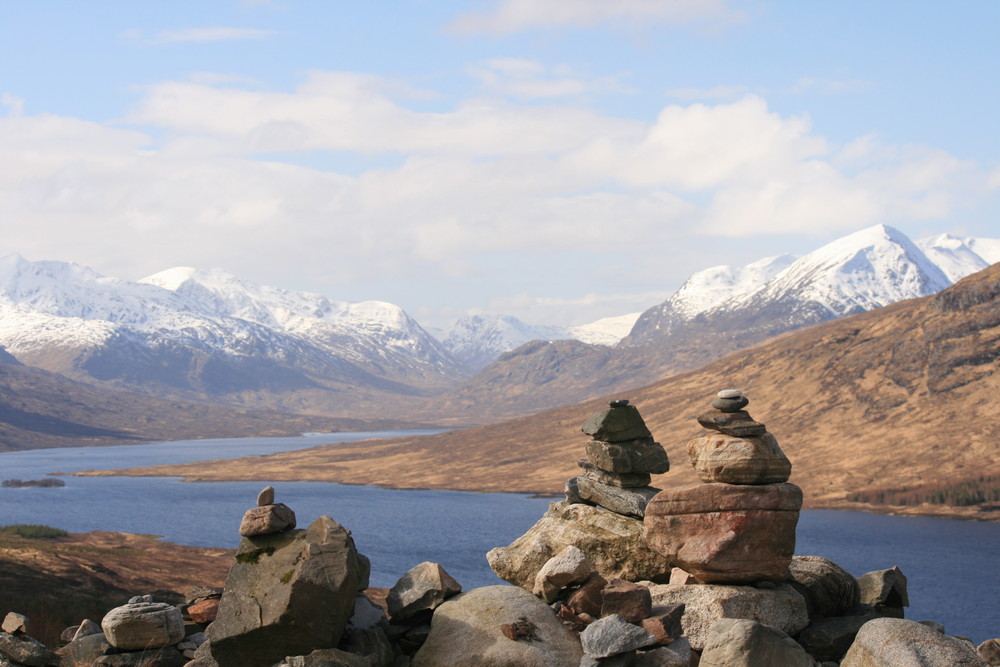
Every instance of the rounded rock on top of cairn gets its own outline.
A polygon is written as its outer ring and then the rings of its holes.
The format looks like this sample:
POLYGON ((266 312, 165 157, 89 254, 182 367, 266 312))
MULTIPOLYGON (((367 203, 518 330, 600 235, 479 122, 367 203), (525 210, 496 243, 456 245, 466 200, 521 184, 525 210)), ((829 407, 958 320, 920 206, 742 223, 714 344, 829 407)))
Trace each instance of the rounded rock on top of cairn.
POLYGON ((275 494, 274 488, 271 486, 266 486, 259 494, 257 500, 257 506, 264 506, 274 504, 275 494))
POLYGON ((697 417, 700 424, 716 432, 691 441, 688 445, 690 459, 703 483, 662 491, 650 500, 645 511, 644 533, 647 544, 703 583, 746 583, 763 580, 781 581, 787 577, 795 545, 795 531, 802 502, 801 488, 787 482, 792 467, 774 437, 742 410, 750 401, 737 390, 723 390, 712 403, 716 410, 697 417))

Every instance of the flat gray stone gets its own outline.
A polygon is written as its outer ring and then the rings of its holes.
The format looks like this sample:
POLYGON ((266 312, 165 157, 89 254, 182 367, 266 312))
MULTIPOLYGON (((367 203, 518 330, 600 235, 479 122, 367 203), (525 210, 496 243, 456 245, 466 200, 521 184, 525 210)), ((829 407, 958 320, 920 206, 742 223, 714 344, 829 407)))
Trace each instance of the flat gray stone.
POLYGON ((577 464, 584 472, 584 476, 588 477, 596 481, 601 483, 625 488, 638 487, 644 487, 649 485, 651 478, 650 473, 618 473, 605 470, 584 459, 580 459, 577 464))
POLYGON ((605 658, 656 644, 656 636, 639 626, 631 624, 618 614, 613 614, 599 619, 587 626, 580 635, 580 639, 584 653, 595 658, 605 658))
POLYGON ((650 487, 643 487, 625 488, 601 483, 586 476, 577 477, 577 485, 579 496, 588 502, 599 505, 616 513, 641 518, 645 515, 645 510, 648 503, 661 489, 650 487))
POLYGON ((148 602, 140 602, 128 604, 112 609, 102 618, 101 627, 105 636, 112 645, 121 650, 132 651, 160 648, 178 643, 184 638, 184 621, 181 612, 175 607, 166 603, 148 602))
POLYGON ((581 426, 581 430, 595 439, 608 442, 618 442, 650 437, 651 433, 646 426, 636 407, 629 405, 623 405, 600 411, 592 416, 581 426))
POLYGON ((586 454, 591 463, 603 470, 621 474, 630 473, 642 473, 661 474, 669 471, 669 459, 663 447, 649 437, 619 442, 608 442, 594 439, 588 442, 585 447, 586 454))
POLYGON ((409 570, 390 590, 386 600, 390 615, 394 621, 407 619, 419 612, 436 608, 448 597, 461 592, 462 586, 446 572, 439 563, 423 562, 409 570))

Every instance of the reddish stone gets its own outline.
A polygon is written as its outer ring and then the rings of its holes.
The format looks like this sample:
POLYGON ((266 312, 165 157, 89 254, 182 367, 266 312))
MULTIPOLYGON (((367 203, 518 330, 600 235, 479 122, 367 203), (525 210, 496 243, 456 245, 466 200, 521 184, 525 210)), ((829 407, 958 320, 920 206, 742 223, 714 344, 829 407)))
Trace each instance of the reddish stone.
POLYGON ((641 621, 642 627, 654 635, 657 639, 657 645, 668 645, 681 636, 682 632, 681 620, 685 607, 685 603, 680 603, 654 608, 650 616, 641 621))
POLYGON ((795 532, 802 500, 801 488, 787 483, 752 486, 713 483, 693 485, 665 490, 653 498, 647 507, 643 531, 647 543, 673 563, 705 583, 747 583, 762 580, 783 581, 787 576, 795 545, 795 532))
POLYGON ((204 625, 210 623, 215 620, 220 602, 220 598, 207 598, 188 607, 186 611, 192 621, 204 625))
POLYGON ((602 600, 601 613, 602 617, 618 614, 631 623, 637 623, 646 618, 650 615, 652 604, 650 591, 647 587, 618 578, 609 581, 602 591, 602 600))
POLYGON ((601 615, 602 603, 602 591, 607 584, 606 580, 597 573, 593 573, 585 583, 568 598, 566 605, 576 614, 584 613, 596 618, 601 615))

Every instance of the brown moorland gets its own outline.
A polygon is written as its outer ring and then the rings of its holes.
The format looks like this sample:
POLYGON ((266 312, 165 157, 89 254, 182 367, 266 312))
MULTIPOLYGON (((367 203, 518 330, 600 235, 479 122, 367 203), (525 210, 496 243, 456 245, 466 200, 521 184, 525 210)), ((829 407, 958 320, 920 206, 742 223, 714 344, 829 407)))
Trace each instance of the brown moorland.
MULTIPOLYGON (((1000 472, 1000 423, 996 401, 1000 391, 1000 264, 996 264, 933 296, 908 301, 779 336, 698 369, 608 398, 627 397, 638 407, 657 440, 665 445, 674 469, 654 480, 654 486, 677 485, 696 481, 685 451, 686 441, 704 432, 695 420, 720 388, 742 388, 750 398, 749 413, 769 428, 793 463, 792 481, 804 488, 807 507, 831 507, 1000 519, 996 480, 1000 472), (885 504, 911 494, 910 505, 885 504), (938 497, 949 499, 944 505, 924 502, 938 497), (955 488, 974 490, 964 497, 955 488)), ((192 480, 309 480, 397 487, 559 494, 565 479, 576 474, 586 437, 579 432, 579 424, 607 403, 604 398, 490 425, 431 436, 338 444, 264 457, 89 473, 107 475, 183 476, 192 480)))
POLYGON ((161 541, 155 536, 97 531, 49 538, 25 537, 0 529, 0 613, 16 611, 29 617, 29 634, 51 646, 57 645, 62 630, 87 618, 99 622, 107 611, 126 602, 134 595, 153 594, 156 599, 180 602, 187 591, 196 586, 222 586, 236 550, 183 546, 161 541))

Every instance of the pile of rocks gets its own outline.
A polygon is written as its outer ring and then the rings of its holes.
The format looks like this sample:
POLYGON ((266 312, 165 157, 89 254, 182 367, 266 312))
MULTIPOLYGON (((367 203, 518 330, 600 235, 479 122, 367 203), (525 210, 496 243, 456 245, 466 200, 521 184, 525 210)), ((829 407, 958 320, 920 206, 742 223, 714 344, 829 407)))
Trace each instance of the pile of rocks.
POLYGON ((626 398, 610 401, 609 409, 598 412, 583 424, 581 430, 593 439, 586 444, 586 458, 577 461, 584 474, 566 481, 566 494, 568 502, 598 505, 619 514, 643 518, 648 501, 660 491, 650 485, 651 475, 669 471, 669 461, 666 452, 659 443, 655 442, 638 411, 626 398))
POLYGON ((691 462, 703 483, 663 491, 650 501, 645 518, 645 538, 651 546, 702 583, 748 583, 762 580, 783 581, 787 576, 795 545, 795 531, 802 502, 802 491, 797 485, 786 483, 792 467, 772 434, 744 410, 749 401, 739 390, 723 390, 712 403, 714 410, 698 417, 699 424, 716 432, 688 442, 687 449, 691 462))

